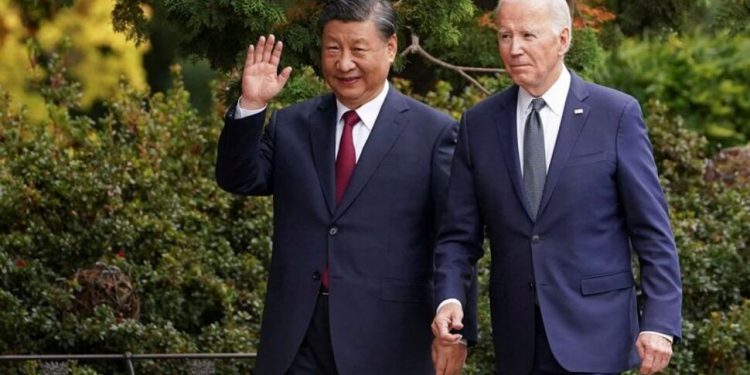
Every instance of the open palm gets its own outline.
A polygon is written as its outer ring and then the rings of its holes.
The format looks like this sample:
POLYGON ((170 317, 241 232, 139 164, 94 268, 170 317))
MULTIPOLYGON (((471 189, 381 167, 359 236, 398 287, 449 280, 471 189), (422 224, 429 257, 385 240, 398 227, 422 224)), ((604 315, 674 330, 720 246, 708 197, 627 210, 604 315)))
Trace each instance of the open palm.
POLYGON ((256 45, 250 45, 246 57, 242 77, 242 99, 240 104, 243 108, 250 109, 259 109, 263 107, 281 91, 289 78, 292 70, 291 67, 286 67, 278 74, 278 67, 283 47, 282 42, 276 42, 273 34, 266 37, 261 36, 256 45))

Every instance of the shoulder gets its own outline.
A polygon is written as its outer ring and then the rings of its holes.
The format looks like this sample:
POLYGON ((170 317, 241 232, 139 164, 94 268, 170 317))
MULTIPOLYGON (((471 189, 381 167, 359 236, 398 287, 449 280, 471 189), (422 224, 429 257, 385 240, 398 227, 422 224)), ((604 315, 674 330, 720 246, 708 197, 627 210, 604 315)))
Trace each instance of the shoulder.
POLYGON ((467 110, 464 115, 474 117, 484 117, 490 115, 496 114, 501 111, 510 109, 515 111, 515 104, 517 100, 518 88, 515 84, 499 92, 495 93, 484 99, 467 110))
POLYGON ((335 98, 331 92, 323 95, 304 100, 279 109, 276 113, 283 116, 292 116, 298 114, 308 114, 316 110, 325 108, 328 106, 335 106, 335 98))
POLYGON ((410 117, 411 121, 428 126, 438 126, 442 127, 451 124, 456 123, 456 120, 441 110, 430 106, 420 101, 406 95, 394 89, 393 88, 389 94, 391 100, 386 102, 382 110, 388 110, 393 109, 402 110, 410 117), (386 104, 394 108, 385 108, 386 104))
POLYGON ((619 90, 588 81, 579 80, 579 82, 572 84, 571 89, 574 94, 582 95, 575 92, 579 90, 587 94, 586 101, 599 108, 607 110, 621 110, 624 108, 639 104, 633 96, 619 90))

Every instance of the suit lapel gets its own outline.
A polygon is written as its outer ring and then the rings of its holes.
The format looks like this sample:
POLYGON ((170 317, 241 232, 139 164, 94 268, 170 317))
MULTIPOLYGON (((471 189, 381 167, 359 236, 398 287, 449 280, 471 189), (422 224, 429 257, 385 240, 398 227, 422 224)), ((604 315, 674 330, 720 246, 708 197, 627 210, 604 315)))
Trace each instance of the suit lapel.
POLYGON ((333 95, 329 95, 323 98, 316 111, 311 114, 309 119, 310 123, 310 137, 314 162, 318 175, 323 195, 327 205, 330 214, 334 213, 336 204, 335 201, 335 178, 334 174, 335 156, 336 109, 335 100, 333 95))
POLYGON ((583 81, 575 74, 571 71, 571 84, 562 117, 560 128, 551 160, 539 209, 539 217, 543 214, 544 209, 548 203, 568 159, 581 133, 590 112, 590 107, 583 102, 588 96, 588 92, 583 81))
POLYGON ((395 143, 408 121, 404 113, 408 110, 408 106, 401 94, 391 87, 377 119, 359 158, 348 187, 341 202, 335 210, 334 220, 341 216, 357 197, 375 172, 383 159, 395 143))
POLYGON ((511 182, 519 201, 523 202, 523 206, 526 210, 528 215, 530 216, 525 190, 523 186, 522 176, 518 151, 516 113, 518 93, 518 87, 513 85, 513 88, 505 93, 498 114, 495 118, 495 126, 498 132, 502 153, 511 182))

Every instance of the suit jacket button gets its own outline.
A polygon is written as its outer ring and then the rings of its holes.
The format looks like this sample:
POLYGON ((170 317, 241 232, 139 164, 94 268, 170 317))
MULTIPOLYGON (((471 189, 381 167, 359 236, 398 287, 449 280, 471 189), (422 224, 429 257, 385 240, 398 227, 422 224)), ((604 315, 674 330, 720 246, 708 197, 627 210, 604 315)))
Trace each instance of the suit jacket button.
POLYGON ((333 236, 337 235, 338 231, 338 228, 336 227, 333 227, 329 228, 329 235, 333 236))
POLYGON ((319 281, 321 278, 321 273, 317 271, 314 271, 312 275, 312 279, 315 281, 319 281))
POLYGON ((531 242, 534 246, 535 245, 539 244, 541 241, 541 240, 540 236, 536 235, 534 235, 533 237, 532 235, 531 242))
POLYGON ((531 290, 533 290, 535 286, 535 283, 533 281, 529 281, 531 282, 528 282, 528 288, 531 290))

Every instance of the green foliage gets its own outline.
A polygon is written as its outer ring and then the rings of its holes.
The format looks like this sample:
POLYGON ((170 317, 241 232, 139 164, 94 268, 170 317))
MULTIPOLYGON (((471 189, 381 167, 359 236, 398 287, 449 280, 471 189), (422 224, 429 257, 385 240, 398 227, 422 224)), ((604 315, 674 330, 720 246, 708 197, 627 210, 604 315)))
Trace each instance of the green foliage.
POLYGON ((210 7, 200 0, 165 0, 161 1, 117 0, 117 5, 113 14, 114 23, 117 30, 124 31, 131 38, 142 41, 147 38, 148 22, 147 5, 153 3, 165 12, 165 18, 180 36, 180 45, 188 52, 197 56, 206 57, 211 63, 213 67, 229 69, 237 62, 238 52, 246 49, 247 45, 259 36, 273 29, 273 26, 285 22, 284 11, 278 1, 254 0, 227 0, 213 1, 210 7))
POLYGON ((616 23, 627 36, 638 36, 645 33, 659 34, 673 32, 690 31, 706 16, 711 4, 711 0, 661 0, 657 1, 605 0, 606 6, 617 14, 616 23))
MULTIPOLYGON (((284 57, 293 65, 316 65, 318 58, 317 48, 310 48, 317 45, 317 12, 321 3, 316 1, 304 0, 291 4, 287 1, 245 0, 224 0, 212 2, 211 7, 206 7, 201 1, 167 0, 148 2, 141 0, 117 0, 117 6, 113 16, 116 29, 123 31, 133 39, 145 40, 148 28, 149 17, 143 5, 152 2, 156 8, 164 10, 166 20, 181 34, 180 45, 183 50, 191 54, 208 59, 215 68, 227 70, 235 66, 250 43, 256 42, 258 36, 274 32, 289 45, 284 57)), ((457 46, 463 35, 458 25, 472 18, 475 8, 470 0, 443 0, 439 1, 409 0, 396 3, 402 29, 401 35, 408 35, 406 28, 421 35, 429 36, 430 45, 446 48, 457 46)))
POLYGON ((750 32, 750 24, 747 19, 750 19, 750 0, 724 0, 719 4, 719 9, 713 21, 713 25, 714 29, 727 30, 735 34, 750 32))
POLYGON ((711 142, 712 147, 743 144, 750 140, 750 98, 747 94, 750 90, 750 37, 741 35, 731 36, 725 33, 712 37, 698 35, 691 37, 670 36, 664 40, 650 40, 639 42, 631 39, 627 40, 607 57, 604 67, 596 76, 597 81, 620 89, 633 95, 643 102, 654 98, 663 101, 672 114, 684 117, 687 126, 705 135, 711 142))
POLYGON ((746 301, 750 296, 750 225, 750 191, 745 187, 738 186, 731 188, 718 183, 705 181, 703 174, 706 140, 685 127, 681 118, 673 115, 662 103, 652 102, 647 106, 649 131, 662 181, 669 201, 673 230, 680 255, 681 271, 683 279, 683 340, 676 346, 672 369, 674 374, 750 374, 750 364, 747 360, 746 348, 750 347, 747 325, 750 314, 746 301))
POLYGON ((566 55, 566 66, 585 78, 589 78, 603 61, 604 57, 604 52, 599 42, 598 36, 596 31, 590 28, 577 29, 573 34, 573 40, 570 49, 566 55))
MULTIPOLYGON (((96 119, 72 114, 69 101, 48 101, 49 120, 41 126, 29 125, 23 112, 14 111, 9 95, 3 93, 0 108, 0 353, 105 352, 134 352, 253 351, 258 339, 259 321, 265 288, 265 269, 270 251, 270 199, 242 200, 220 191, 214 182, 213 163, 221 116, 200 118, 190 106, 188 96, 175 69, 173 88, 167 93, 150 96, 125 84, 106 107, 106 116, 96 119), (131 277, 141 301, 141 313, 139 319, 126 318, 103 304, 90 315, 77 310, 75 298, 79 286, 73 280, 74 273, 97 262, 116 266, 131 277)), ((138 373, 171 374, 185 373, 184 364, 138 363, 138 373)), ((223 374, 248 373, 251 362, 222 363, 218 370, 223 374)), ((89 373, 114 374, 125 370, 113 365, 87 363, 89 373)), ((24 365, 0 364, 2 373, 18 373, 24 365)), ((49 87, 48 99, 59 97, 61 87, 49 87)))
POLYGON ((698 333, 706 339, 699 344, 701 350, 707 354, 706 374, 750 374, 750 366, 747 361, 750 356, 750 299, 746 299, 740 304, 730 306, 728 310, 717 312, 713 312, 703 320, 703 324, 698 333))
POLYGON ((409 1, 400 1, 396 9, 397 13, 403 26, 408 26, 412 31, 426 39, 426 48, 453 48, 459 46, 461 42, 465 41, 465 35, 461 32, 460 25, 473 20, 475 8, 472 2, 468 0, 437 1, 433 0, 413 0, 409 1))

